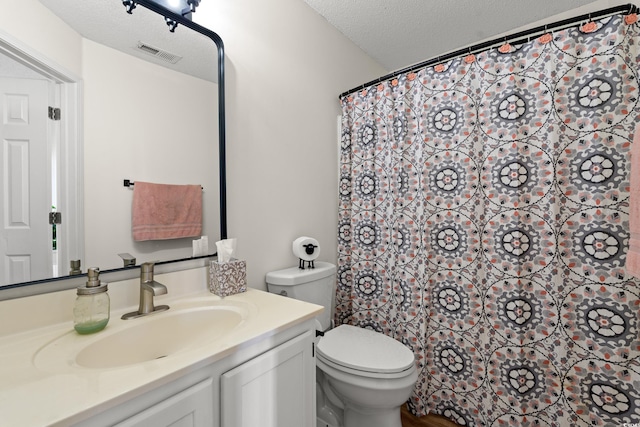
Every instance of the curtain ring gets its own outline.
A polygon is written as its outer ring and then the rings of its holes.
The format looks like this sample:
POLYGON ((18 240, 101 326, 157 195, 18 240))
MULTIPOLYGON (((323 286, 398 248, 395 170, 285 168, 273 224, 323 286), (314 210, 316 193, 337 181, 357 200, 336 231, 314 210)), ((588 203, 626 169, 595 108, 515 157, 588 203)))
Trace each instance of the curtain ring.
POLYGON ((468 64, 475 62, 475 54, 474 56, 471 50, 471 47, 468 47, 468 52, 467 56, 463 58, 463 61, 468 64))
POLYGON ((506 54, 510 52, 512 48, 511 44, 507 41, 507 37, 505 36, 503 40, 503 44, 502 45, 498 47, 498 51, 503 54, 506 54))

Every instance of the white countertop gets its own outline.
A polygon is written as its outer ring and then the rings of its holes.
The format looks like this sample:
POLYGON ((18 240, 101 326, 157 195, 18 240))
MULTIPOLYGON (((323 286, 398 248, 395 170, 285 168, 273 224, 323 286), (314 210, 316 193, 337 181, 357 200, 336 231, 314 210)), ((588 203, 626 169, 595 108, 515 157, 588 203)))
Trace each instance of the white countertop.
MULTIPOLYGON (((86 340, 94 340, 101 332, 90 335, 79 335, 73 332, 73 323, 71 319, 48 326, 40 325, 21 331, 0 335, 0 426, 36 426, 67 425, 75 420, 85 418, 88 412, 93 414, 128 398, 132 394, 138 394, 152 388, 154 382, 179 377, 187 370, 205 366, 231 354, 244 344, 271 335, 312 318, 322 311, 322 307, 256 290, 250 289, 246 292, 224 298, 224 302, 241 304, 252 309, 246 319, 231 333, 190 350, 176 353, 164 358, 122 367, 105 369, 92 369, 76 366, 71 360, 49 360, 35 364, 36 354, 49 343, 65 335, 65 340, 79 346, 86 340)), ((182 301, 195 299, 212 302, 222 300, 202 286, 200 290, 171 297, 171 293, 156 304, 178 304, 182 301)), ((111 319, 104 332, 125 327, 138 319, 123 321, 119 317, 133 307, 112 308, 111 319)), ((0 305, 0 311, 8 311, 3 309, 4 300, 0 305)), ((0 316, 0 321, 8 321, 0 316)))

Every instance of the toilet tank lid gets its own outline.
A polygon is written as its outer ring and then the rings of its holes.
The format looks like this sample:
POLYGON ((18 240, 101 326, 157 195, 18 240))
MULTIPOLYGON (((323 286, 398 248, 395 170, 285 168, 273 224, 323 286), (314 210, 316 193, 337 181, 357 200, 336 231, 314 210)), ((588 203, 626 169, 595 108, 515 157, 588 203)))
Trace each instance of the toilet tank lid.
POLYGON ((315 268, 309 268, 301 269, 297 267, 290 268, 267 273, 266 278, 266 283, 274 285, 293 286, 327 277, 336 273, 336 266, 333 264, 325 262, 315 262, 315 268))

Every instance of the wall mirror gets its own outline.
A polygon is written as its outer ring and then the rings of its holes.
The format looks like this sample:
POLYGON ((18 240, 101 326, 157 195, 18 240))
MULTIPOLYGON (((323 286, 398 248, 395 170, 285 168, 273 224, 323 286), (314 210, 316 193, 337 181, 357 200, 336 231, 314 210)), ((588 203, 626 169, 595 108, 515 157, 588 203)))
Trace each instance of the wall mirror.
MULTIPOLYGON (((15 171, 3 184, 32 193, 34 187, 45 187, 38 199, 40 212, 26 199, 16 208, 11 203, 23 196, 3 195, 4 224, 13 217, 44 218, 44 237, 31 242, 3 230, 0 236, 0 251, 4 259, 0 290, 59 281, 70 274, 70 260, 80 260, 83 274, 88 267, 99 267, 103 272, 133 270, 125 265, 125 253, 134 257, 136 266, 148 261, 166 264, 193 258, 192 238, 158 241, 134 242, 131 236, 131 205, 133 189, 124 185, 124 180, 176 184, 200 184, 203 189, 203 233, 209 240, 208 257, 215 253, 215 241, 226 238, 226 208, 224 100, 224 53, 222 41, 217 34, 148 0, 136 1, 137 6, 129 15, 121 0, 40 0, 47 19, 59 19, 80 35, 81 41, 78 56, 83 68, 75 84, 72 77, 56 75, 56 70, 27 63, 8 39, 0 44, 2 70, 14 75, 0 77, 7 84, 14 80, 48 80, 62 84, 47 88, 50 99, 61 104, 62 122, 47 121, 44 128, 62 128, 44 150, 41 166, 13 167, 11 161, 23 159, 20 144, 10 146, 9 155, 1 159, 6 170, 15 171), (47 220, 53 205, 63 221, 54 228, 47 220), (34 248, 45 256, 44 264, 29 252, 34 248), (39 186, 29 181, 43 175, 47 177, 39 186), (67 138, 73 139, 73 129, 77 130, 77 141, 67 146, 67 138), (171 32, 165 16, 179 25, 171 32), (22 241, 16 257, 10 251, 22 241), (32 268, 37 263, 45 267, 32 268)), ((30 137, 14 137, 6 131, 1 137, 5 141, 23 141, 30 137)), ((40 23, 38 31, 47 31, 47 21, 40 23)), ((48 52, 37 52, 41 59, 49 57, 48 52)), ((52 109, 54 119, 58 105, 52 109)))

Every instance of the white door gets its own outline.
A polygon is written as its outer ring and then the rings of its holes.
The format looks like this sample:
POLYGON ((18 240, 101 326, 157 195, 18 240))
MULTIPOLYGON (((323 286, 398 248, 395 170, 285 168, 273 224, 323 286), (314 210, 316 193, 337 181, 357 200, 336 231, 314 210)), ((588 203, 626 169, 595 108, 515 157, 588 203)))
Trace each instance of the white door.
POLYGON ((51 193, 50 166, 47 159, 48 82, 44 80, 18 79, 0 78, 0 169, 0 251, 1 263, 0 285, 35 280, 51 276, 51 231, 48 219, 41 214, 51 210, 51 193))

